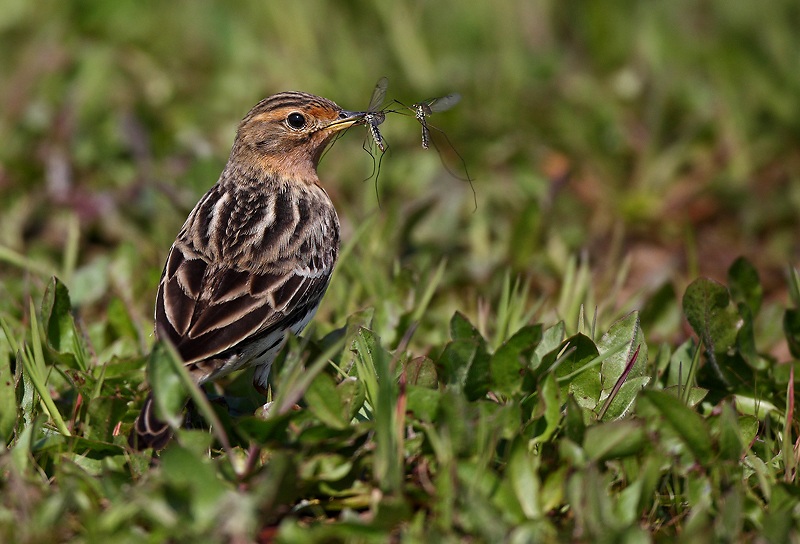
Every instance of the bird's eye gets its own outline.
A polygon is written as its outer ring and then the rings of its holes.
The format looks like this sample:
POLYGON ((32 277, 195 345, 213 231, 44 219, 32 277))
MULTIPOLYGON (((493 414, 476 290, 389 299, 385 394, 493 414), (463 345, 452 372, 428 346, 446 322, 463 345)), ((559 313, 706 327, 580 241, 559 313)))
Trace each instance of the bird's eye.
POLYGON ((289 126, 295 129, 299 129, 303 128, 306 124, 306 118, 302 114, 295 112, 289 114, 287 118, 287 122, 289 126))

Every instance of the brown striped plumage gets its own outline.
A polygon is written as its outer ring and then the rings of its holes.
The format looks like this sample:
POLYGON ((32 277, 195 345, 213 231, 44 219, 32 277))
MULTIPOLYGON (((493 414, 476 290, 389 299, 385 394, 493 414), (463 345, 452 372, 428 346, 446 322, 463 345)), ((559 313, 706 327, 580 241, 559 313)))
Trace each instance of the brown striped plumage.
MULTIPOLYGON (((317 177, 316 168, 322 152, 338 131, 363 121, 363 113, 346 112, 329 100, 304 93, 286 92, 262 100, 241 120, 228 162, 216 184, 206 193, 191 212, 169 252, 158 291, 155 316, 157 334, 173 343, 197 383, 204 383, 246 366, 255 366, 254 386, 265 390, 272 362, 283 344, 288 330, 298 334, 313 316, 325 292, 337 258, 339 243, 339 224, 335 209, 317 177)), ((170 427, 156 416, 150 394, 128 440, 134 448, 163 447, 171 437, 170 427)))

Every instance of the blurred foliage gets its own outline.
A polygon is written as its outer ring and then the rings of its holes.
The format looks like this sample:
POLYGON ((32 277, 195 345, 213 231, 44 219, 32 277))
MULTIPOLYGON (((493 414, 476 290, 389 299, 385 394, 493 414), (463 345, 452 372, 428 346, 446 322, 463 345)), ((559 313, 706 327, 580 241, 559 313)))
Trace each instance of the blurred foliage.
MULTIPOLYGON (((618 540, 682 534, 730 539, 760 531, 769 542, 797 536, 795 436, 792 363, 798 356, 800 282, 785 267, 800 264, 800 4, 787 0, 759 4, 744 0, 431 2, 414 1, 178 2, 3 0, 0 11, 0 287, 0 443, 1 535, 20 541, 114 538, 155 541, 192 538, 385 541, 387 532, 413 539, 618 540), (414 119, 393 113, 382 127, 390 146, 375 177, 362 130, 347 133, 325 156, 319 172, 340 213, 344 234, 343 256, 308 341, 287 353, 287 368, 330 350, 343 334, 353 343, 333 359, 359 352, 352 368, 324 369, 307 388, 291 380, 308 410, 230 427, 240 441, 227 454, 208 456, 209 434, 187 430, 151 471, 146 458, 121 453, 121 437, 137 411, 152 337, 152 305, 165 254, 188 211, 222 171, 238 120, 263 96, 292 88, 326 96, 348 109, 364 109, 378 77, 390 78, 388 98, 408 103, 457 91, 463 97, 457 108, 431 117, 439 150, 423 151, 414 119), (388 368, 416 373, 421 383, 369 382, 363 373, 388 368), (582 372, 622 330, 629 332, 629 349, 582 372), (404 434, 401 413, 362 410, 402 400, 415 408, 404 434), (245 471, 247 439, 260 445, 257 467, 245 471), (414 322, 418 329, 405 348, 401 339, 414 322), (463 157, 473 187, 461 177, 463 157)), ((223 385, 226 397, 244 390, 244 377, 223 385)))

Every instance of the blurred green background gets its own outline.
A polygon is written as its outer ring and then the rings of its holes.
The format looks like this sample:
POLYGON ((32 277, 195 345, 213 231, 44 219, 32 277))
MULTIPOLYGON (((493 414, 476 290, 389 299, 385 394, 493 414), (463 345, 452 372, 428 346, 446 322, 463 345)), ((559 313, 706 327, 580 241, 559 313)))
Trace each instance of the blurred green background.
MULTIPOLYGON (((785 266, 800 263, 800 4, 791 0, 758 3, 745 0, 426 2, 315 1, 299 2, 146 1, 74 2, 2 0, 0 15, 0 310, 22 317, 29 293, 37 301, 45 280, 55 271, 63 278, 88 324, 114 296, 126 302, 143 329, 149 328, 155 291, 167 249, 195 201, 214 183, 225 162, 238 120, 262 97, 284 90, 302 90, 328 97, 347 109, 363 109, 379 76, 390 78, 388 98, 409 102, 453 92, 463 95, 458 107, 432 118, 465 160, 477 198, 477 208, 469 184, 450 175, 435 152, 421 150, 415 120, 393 114, 382 127, 391 149, 382 159, 377 187, 362 130, 349 131, 324 158, 319 172, 341 215, 347 249, 318 321, 337 327, 353 311, 371 304, 386 322, 399 319, 382 300, 427 282, 444 258, 447 264, 426 321, 443 325, 456 308, 480 319, 482 301, 495 298, 504 280, 519 277, 547 315, 565 318, 563 286, 580 261, 592 287, 576 297, 611 318, 645 303, 650 293, 666 284, 679 293, 698 274, 720 279, 736 256, 745 255, 758 267, 768 298, 785 300, 785 266)), ((458 172, 458 157, 443 149, 442 160, 458 172)), ((682 335, 676 318, 663 334, 682 335)))

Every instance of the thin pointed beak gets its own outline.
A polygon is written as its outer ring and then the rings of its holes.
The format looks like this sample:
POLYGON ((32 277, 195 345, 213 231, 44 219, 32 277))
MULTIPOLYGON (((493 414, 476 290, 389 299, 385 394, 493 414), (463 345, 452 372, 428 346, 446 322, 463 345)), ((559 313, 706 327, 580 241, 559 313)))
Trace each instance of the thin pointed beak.
POLYGON ((345 110, 341 110, 338 119, 330 123, 326 128, 330 129, 335 132, 341 131, 354 125, 362 123, 366 112, 358 112, 345 110))

